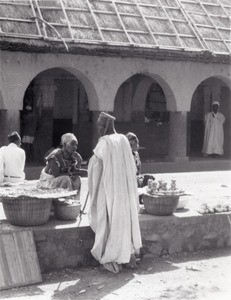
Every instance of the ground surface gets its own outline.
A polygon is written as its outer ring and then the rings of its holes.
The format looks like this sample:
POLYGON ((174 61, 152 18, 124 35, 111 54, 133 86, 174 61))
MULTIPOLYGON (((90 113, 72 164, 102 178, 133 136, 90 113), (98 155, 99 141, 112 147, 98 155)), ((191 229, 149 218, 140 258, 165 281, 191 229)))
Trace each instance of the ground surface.
MULTIPOLYGON (((162 180, 166 181, 170 188, 171 179, 175 179, 177 188, 182 189, 190 196, 183 197, 187 199, 186 211, 187 209, 189 213, 193 213, 195 210, 197 211, 202 203, 208 203, 211 205, 215 205, 219 203, 231 203, 231 171, 212 171, 208 172, 192 172, 172 173, 154 174, 156 181, 162 180)), ((81 195, 80 199, 83 204, 86 198, 87 192, 87 178, 82 178, 82 182, 81 195)), ((1 203, 0 204, 0 220, 5 219, 5 215, 1 203)), ((0 196, 2 192, 3 194, 4 187, 0 187, 0 196)), ((89 205, 89 200, 85 210, 87 213, 89 205)))
POLYGON ((83 300, 160 300, 166 299, 170 300, 185 300, 190 299, 205 300, 211 300, 215 299, 224 300, 229 300, 231 293, 231 257, 230 249, 222 249, 214 251, 209 251, 197 253, 183 253, 182 254, 159 258, 149 257, 140 261, 138 269, 133 270, 129 269, 125 269, 119 274, 112 274, 99 268, 84 268, 77 270, 71 269, 67 269, 57 272, 43 275, 43 283, 28 287, 24 287, 0 292, 0 299, 45 300, 55 299, 60 300, 78 299, 83 300))

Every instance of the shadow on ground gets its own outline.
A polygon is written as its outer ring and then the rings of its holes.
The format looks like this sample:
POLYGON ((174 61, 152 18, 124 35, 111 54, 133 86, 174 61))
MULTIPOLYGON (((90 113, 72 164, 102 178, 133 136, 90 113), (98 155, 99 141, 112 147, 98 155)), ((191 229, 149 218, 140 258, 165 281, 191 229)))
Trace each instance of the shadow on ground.
MULTIPOLYGON (((125 289, 127 284, 134 285, 139 285, 142 290, 142 283, 152 275, 157 275, 162 278, 166 277, 168 272, 173 272, 184 268, 190 273, 199 273, 203 272, 203 268, 193 267, 193 261, 199 261, 208 260, 211 258, 227 257, 231 254, 230 249, 221 249, 218 251, 207 251, 192 253, 183 253, 162 257, 148 257, 142 258, 137 269, 133 269, 123 268, 122 272, 118 274, 113 274, 103 270, 100 266, 75 269, 65 269, 55 272, 43 274, 43 283, 9 290, 2 291, 0 295, 2 299, 8 299, 17 297, 17 299, 24 299, 29 296, 32 299, 46 299, 68 300, 73 299, 88 300, 97 300, 102 299, 108 295, 115 298, 118 290, 125 289)), ((169 290, 167 285, 166 287, 166 292, 169 290)))

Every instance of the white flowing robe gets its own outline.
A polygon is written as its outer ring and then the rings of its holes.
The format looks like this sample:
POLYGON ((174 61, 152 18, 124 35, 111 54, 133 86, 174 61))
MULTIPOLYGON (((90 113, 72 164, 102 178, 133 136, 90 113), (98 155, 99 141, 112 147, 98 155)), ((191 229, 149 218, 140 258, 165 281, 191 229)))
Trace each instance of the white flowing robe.
POLYGON ((217 154, 221 155, 223 154, 223 150, 224 136, 223 126, 225 119, 225 118, 222 113, 217 112, 215 115, 213 112, 210 112, 205 115, 204 119, 205 125, 204 142, 203 146, 202 153, 211 154, 217 154))
POLYGON ((136 177, 136 168, 129 143, 127 139, 123 134, 114 134, 101 137, 94 151, 94 154, 90 160, 88 170, 88 180, 90 199, 90 204, 89 217, 90 225, 95 233, 95 242, 91 251, 93 256, 102 264, 110 262, 115 262, 119 264, 129 262, 131 255, 136 249, 138 252, 142 245, 141 238, 138 215, 138 209, 139 205, 138 198, 138 191, 136 177))

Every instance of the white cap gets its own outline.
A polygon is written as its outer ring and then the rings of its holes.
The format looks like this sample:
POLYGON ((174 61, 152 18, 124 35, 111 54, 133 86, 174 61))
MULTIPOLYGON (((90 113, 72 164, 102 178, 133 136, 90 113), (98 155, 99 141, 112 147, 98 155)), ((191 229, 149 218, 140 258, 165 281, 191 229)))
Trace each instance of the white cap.
POLYGON ((27 110, 31 111, 32 109, 33 108, 29 105, 28 105, 24 108, 27 110))
POLYGON ((218 101, 214 101, 212 104, 212 105, 216 105, 220 106, 220 103, 218 101))

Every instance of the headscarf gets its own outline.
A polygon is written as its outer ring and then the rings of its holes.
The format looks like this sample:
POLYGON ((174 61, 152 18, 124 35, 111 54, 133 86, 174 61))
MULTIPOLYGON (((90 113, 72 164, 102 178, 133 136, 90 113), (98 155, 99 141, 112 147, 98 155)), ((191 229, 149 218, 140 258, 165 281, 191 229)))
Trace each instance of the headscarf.
POLYGON ((214 101, 212 104, 212 106, 217 105, 218 105, 219 108, 220 104, 218 101, 214 101))
POLYGON ((129 141, 132 140, 138 140, 137 136, 132 132, 128 132, 126 135, 126 136, 129 141))
POLYGON ((75 135, 71 133, 67 133, 63 135, 62 134, 61 140, 61 144, 62 146, 67 143, 69 143, 74 140, 78 143, 78 141, 75 135))

